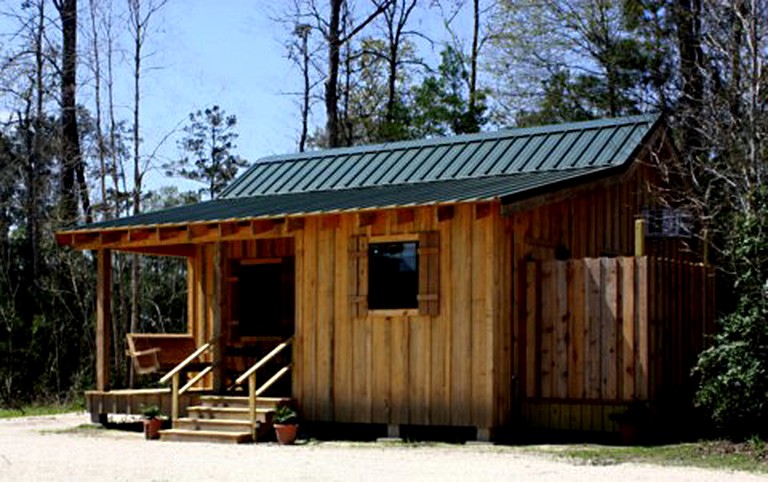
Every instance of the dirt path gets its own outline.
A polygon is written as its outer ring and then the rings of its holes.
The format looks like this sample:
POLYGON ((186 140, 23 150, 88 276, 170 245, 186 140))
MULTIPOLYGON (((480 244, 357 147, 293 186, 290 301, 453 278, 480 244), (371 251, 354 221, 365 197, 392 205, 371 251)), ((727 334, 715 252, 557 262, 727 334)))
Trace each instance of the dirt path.
POLYGON ((108 430, 76 429, 89 420, 85 414, 66 415, 0 420, 0 481, 171 480, 348 480, 381 481, 421 480, 426 481, 463 480, 557 481, 570 480, 596 482, 603 481, 618 482, 671 480, 700 482, 733 480, 744 481, 768 480, 756 475, 689 468, 628 464, 605 466, 576 465, 516 448, 485 446, 420 446, 338 443, 321 443, 283 448, 272 444, 234 446, 197 443, 176 443, 146 442, 141 434, 108 430))

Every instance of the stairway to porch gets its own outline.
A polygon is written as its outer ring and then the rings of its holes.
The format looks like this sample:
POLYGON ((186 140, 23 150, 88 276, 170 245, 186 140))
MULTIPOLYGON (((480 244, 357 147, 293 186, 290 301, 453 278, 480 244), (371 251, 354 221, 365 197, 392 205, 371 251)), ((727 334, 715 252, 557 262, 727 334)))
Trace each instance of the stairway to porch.
POLYGON ((272 427, 271 418, 275 408, 280 404, 290 403, 291 398, 259 397, 256 403, 256 427, 253 427, 250 418, 248 397, 238 396, 205 395, 200 397, 200 405, 187 407, 188 416, 176 420, 172 429, 162 430, 160 436, 162 441, 193 441, 240 444, 254 442, 253 434, 257 439, 269 435, 272 427))

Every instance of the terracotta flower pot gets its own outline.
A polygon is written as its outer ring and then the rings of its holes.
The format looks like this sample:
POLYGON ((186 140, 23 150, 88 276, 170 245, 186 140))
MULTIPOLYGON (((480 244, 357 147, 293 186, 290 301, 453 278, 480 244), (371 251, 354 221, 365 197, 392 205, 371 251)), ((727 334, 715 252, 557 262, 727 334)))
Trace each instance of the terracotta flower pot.
POLYGON ((144 419, 144 432, 146 440, 154 440, 160 438, 159 433, 162 427, 162 420, 157 418, 150 419, 144 419))
POLYGON ((297 434, 298 425, 294 424, 275 424, 274 426, 278 443, 282 445, 289 445, 294 444, 297 434))

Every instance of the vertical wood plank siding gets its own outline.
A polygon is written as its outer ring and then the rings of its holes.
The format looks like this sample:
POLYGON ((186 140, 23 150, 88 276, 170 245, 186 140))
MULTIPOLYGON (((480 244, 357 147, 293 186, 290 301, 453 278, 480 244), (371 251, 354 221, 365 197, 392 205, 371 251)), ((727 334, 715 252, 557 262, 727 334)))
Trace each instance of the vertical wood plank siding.
POLYGON ((302 369, 294 373, 294 387, 303 415, 311 420, 367 423, 463 425, 490 428, 499 423, 497 404, 510 404, 508 395, 511 360, 509 341, 500 336, 498 327, 504 324, 511 326, 511 303, 500 301, 503 285, 511 291, 510 283, 500 283, 504 272, 511 273, 511 256, 503 252, 511 246, 503 237, 504 227, 499 205, 477 207, 470 204, 456 206, 451 218, 438 221, 437 207, 419 207, 405 214, 398 210, 384 211, 364 220, 357 214, 338 215, 333 223, 307 218, 304 229, 296 232, 296 244, 303 246, 304 272, 297 280, 297 313, 302 319, 297 324, 297 351, 302 369), (421 313, 405 312, 401 314, 362 309, 367 273, 361 266, 351 266, 359 261, 369 236, 389 236, 398 234, 419 234, 425 261, 428 257, 427 286, 440 286, 437 293, 425 292, 421 313), (505 390, 497 392, 497 363, 509 365, 501 370, 507 382, 505 390), (506 361, 496 355, 502 350, 506 353, 506 361))
MULTIPOLYGON (((419 207, 305 217, 302 222, 287 222, 253 240, 225 243, 222 278, 232 286, 231 262, 241 258, 295 257, 295 330, 293 392, 305 419, 316 421, 471 426, 487 429, 510 424, 516 415, 559 424, 605 427, 605 412, 568 404, 575 401, 648 399, 679 382, 698 345, 681 350, 689 334, 712 333, 712 296, 701 297, 694 289, 704 286, 713 293, 710 274, 688 264, 667 264, 650 261, 657 258, 613 258, 633 254, 635 218, 644 206, 652 204, 649 168, 639 165, 612 183, 598 183, 591 189, 563 193, 557 200, 531 200, 509 213, 498 202, 419 207), (367 249, 370 236, 414 235, 424 250, 427 285, 418 310, 378 312, 367 308, 367 249), (667 304, 660 294, 688 284, 688 294, 667 304), (562 400, 554 414, 541 415, 542 400, 562 400), (673 365, 678 375, 666 371, 673 365)), ((198 245, 188 264, 190 329, 199 344, 213 334, 213 244, 198 245)), ((222 332, 226 334, 233 317, 231 286, 222 290, 222 332)), ((649 255, 677 254, 678 241, 648 243, 649 255)))
POLYGON ((690 396, 692 388, 690 374, 697 355, 704 347, 715 313, 714 299, 708 296, 714 284, 714 269, 698 263, 651 257, 618 257, 614 258, 592 258, 564 261, 527 261, 526 303, 548 300, 549 309, 526 308, 529 318, 526 322, 527 329, 535 328, 540 344, 529 344, 525 347, 528 377, 525 394, 529 423, 544 424, 549 428, 595 430, 598 422, 577 420, 578 407, 589 407, 590 417, 597 417, 604 428, 609 411, 603 405, 620 405, 639 400, 658 399, 682 404, 690 396), (554 404, 563 416, 543 419, 538 410, 552 411, 554 404), (573 277, 580 278, 586 272, 586 284, 570 281, 573 277), (563 353, 573 354, 564 358, 563 353))

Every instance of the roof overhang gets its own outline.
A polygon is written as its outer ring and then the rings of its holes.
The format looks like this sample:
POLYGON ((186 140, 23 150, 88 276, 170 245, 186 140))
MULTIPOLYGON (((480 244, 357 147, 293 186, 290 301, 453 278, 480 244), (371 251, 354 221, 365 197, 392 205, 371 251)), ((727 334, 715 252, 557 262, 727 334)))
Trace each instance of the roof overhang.
POLYGON ((88 225, 56 233, 57 243, 80 249, 112 249, 170 255, 189 256, 191 251, 180 246, 221 240, 226 241, 289 233, 300 227, 299 219, 308 216, 407 208, 496 201, 508 205, 554 190, 585 184, 617 174, 618 169, 601 167, 576 169, 567 171, 535 172, 480 178, 460 179, 417 184, 382 186, 343 190, 216 200, 88 225), (156 249, 163 246, 169 247, 162 250, 156 249))

